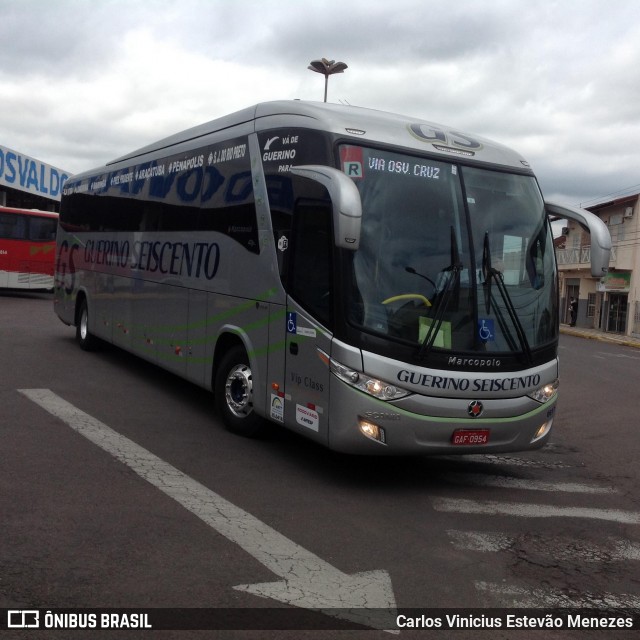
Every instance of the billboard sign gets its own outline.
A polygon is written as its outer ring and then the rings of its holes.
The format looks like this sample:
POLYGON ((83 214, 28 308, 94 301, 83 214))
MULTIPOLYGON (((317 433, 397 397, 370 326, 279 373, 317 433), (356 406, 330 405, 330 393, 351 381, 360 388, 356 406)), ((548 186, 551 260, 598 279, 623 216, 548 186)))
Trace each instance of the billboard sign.
POLYGON ((0 188, 5 187, 11 188, 54 200, 60 201, 64 184, 69 177, 69 173, 6 147, 0 145, 0 188))

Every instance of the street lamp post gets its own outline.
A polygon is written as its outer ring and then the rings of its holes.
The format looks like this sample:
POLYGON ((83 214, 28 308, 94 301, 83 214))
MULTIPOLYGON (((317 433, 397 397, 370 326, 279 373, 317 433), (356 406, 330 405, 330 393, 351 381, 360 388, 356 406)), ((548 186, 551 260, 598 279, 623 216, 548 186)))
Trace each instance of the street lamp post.
POLYGON ((322 74, 325 76, 324 102, 328 102, 327 101, 328 76, 338 73, 343 73, 346 68, 347 70, 347 64, 343 62, 337 62, 334 60, 328 60, 325 58, 318 60, 313 60, 308 67, 308 69, 322 74))

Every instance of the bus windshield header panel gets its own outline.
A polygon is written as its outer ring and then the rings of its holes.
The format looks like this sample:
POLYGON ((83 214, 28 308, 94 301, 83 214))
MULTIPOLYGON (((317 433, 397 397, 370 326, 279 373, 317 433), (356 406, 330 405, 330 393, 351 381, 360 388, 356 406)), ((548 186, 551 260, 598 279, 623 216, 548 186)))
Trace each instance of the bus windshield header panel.
POLYGON ((536 351, 557 341, 557 295, 555 287, 556 268, 551 231, 535 177, 462 166, 457 164, 364 147, 344 145, 340 149, 341 169, 356 182, 362 201, 362 230, 359 250, 350 256, 349 324, 388 340, 390 344, 410 346, 415 360, 448 367, 473 368, 481 356, 484 362, 504 358, 497 366, 504 368, 510 358, 515 366, 534 362, 536 351))

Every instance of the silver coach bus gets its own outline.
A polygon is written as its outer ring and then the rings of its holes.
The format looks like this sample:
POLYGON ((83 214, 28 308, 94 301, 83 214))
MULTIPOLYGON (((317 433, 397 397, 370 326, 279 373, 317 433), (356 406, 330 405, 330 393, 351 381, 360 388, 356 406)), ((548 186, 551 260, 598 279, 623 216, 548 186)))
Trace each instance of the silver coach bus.
POLYGON ((256 434, 271 420, 335 450, 366 454, 493 453, 538 448, 547 441, 555 415, 558 384, 558 285, 550 216, 575 219, 592 233, 592 273, 599 276, 607 271, 610 246, 609 232, 599 219, 585 211, 545 202, 528 163, 513 151, 489 141, 425 121, 361 108, 293 101, 264 103, 194 128, 119 158, 106 166, 68 179, 62 198, 56 262, 55 310, 63 322, 75 326, 78 344, 88 351, 100 340, 110 342, 213 391, 216 405, 228 429, 247 436, 256 434))

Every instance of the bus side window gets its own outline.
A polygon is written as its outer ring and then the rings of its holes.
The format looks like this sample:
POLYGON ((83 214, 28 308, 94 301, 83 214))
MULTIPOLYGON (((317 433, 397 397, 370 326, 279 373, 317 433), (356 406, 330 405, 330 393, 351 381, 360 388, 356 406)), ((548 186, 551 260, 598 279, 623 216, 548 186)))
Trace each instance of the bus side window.
POLYGON ((50 241, 55 240, 56 234, 57 222, 55 219, 47 218, 42 218, 31 216, 29 222, 29 239, 35 241, 50 241))
POLYGON ((301 199, 296 203, 294 214, 293 243, 290 268, 290 292, 294 299, 313 314, 317 320, 329 328, 333 326, 333 287, 331 257, 333 244, 331 223, 332 209, 329 201, 301 199))
POLYGON ((273 230, 277 257, 279 274, 285 288, 287 287, 286 279, 289 251, 289 246, 291 235, 291 229, 292 215, 286 211, 274 210, 272 209, 271 213, 273 230))
POLYGON ((530 282, 533 289, 538 290, 542 288, 545 283, 544 276, 545 272, 544 265, 546 238, 542 230, 539 235, 530 244, 528 251, 527 266, 527 270, 530 282))
POLYGON ((27 220, 25 216, 9 214, 4 214, 0 216, 0 237, 10 239, 27 239, 27 220))
POLYGON ((279 274, 284 287, 287 288, 287 272, 288 268, 289 246, 291 239, 291 231, 294 203, 293 182, 290 176, 275 174, 265 174, 272 221, 272 225, 277 256, 279 274))

